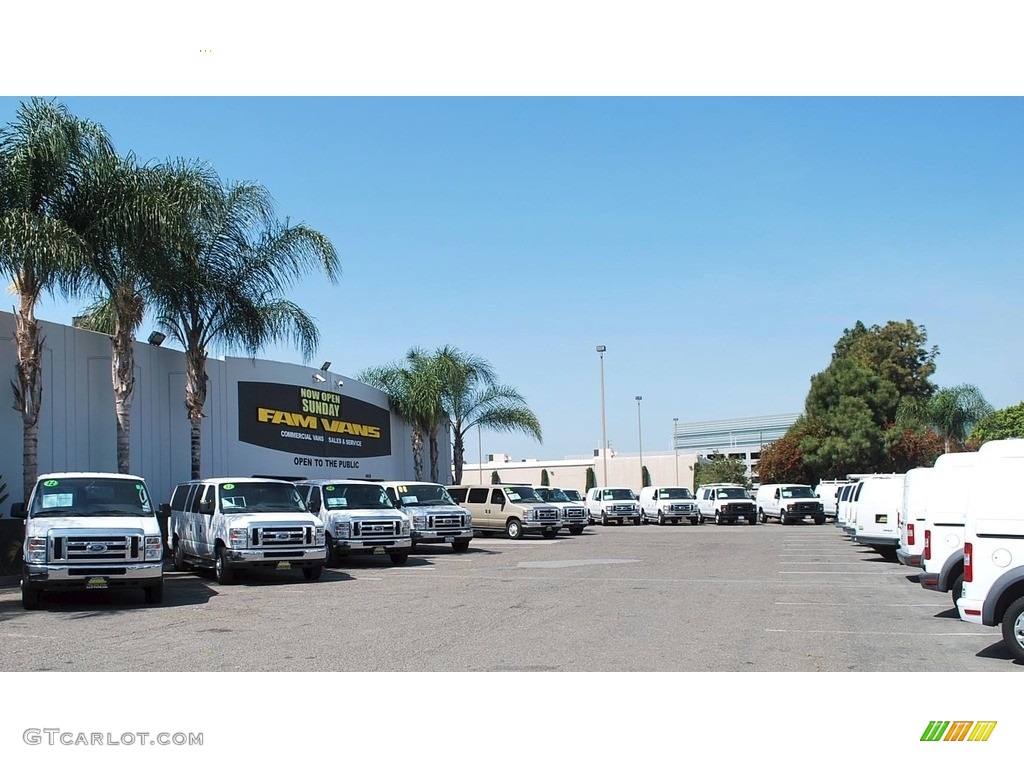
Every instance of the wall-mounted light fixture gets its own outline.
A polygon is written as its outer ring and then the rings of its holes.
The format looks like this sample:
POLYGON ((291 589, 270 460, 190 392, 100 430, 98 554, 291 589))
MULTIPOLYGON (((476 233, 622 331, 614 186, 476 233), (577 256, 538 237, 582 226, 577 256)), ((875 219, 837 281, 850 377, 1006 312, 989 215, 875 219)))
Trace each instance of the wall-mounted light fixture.
POLYGON ((166 335, 159 331, 152 331, 148 338, 148 343, 155 346, 159 346, 166 340, 166 335))
POLYGON ((320 370, 323 371, 327 371, 332 363, 330 361, 326 361, 321 365, 320 370))

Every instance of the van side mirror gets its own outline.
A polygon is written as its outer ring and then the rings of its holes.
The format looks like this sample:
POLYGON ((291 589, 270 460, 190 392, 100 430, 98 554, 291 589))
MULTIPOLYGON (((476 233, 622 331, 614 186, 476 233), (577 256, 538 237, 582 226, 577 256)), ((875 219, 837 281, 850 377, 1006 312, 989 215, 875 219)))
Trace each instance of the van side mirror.
POLYGON ((171 514, 171 509, 169 503, 163 503, 159 505, 159 513, 160 515, 169 517, 171 514))
POLYGON ((311 513, 316 514, 320 512, 321 508, 321 502, 317 500, 313 500, 308 503, 308 508, 311 513))
POLYGON ((214 506, 213 502, 207 501, 202 501, 199 506, 199 510, 200 514, 207 515, 212 515, 214 512, 214 506))
POLYGON ((27 519, 27 513, 23 502, 12 502, 10 513, 12 518, 19 519, 27 519))

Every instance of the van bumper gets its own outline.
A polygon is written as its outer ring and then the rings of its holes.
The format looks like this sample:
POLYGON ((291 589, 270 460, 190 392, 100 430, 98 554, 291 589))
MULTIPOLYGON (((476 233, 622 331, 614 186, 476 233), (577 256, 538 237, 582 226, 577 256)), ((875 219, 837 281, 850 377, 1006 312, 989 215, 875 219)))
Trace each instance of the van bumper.
POLYGON ((940 573, 922 572, 919 576, 918 582, 923 588, 939 592, 944 592, 948 591, 948 587, 944 584, 940 573))
POLYGON ((978 624, 983 624, 984 600, 971 599, 960 597, 957 603, 957 608, 962 621, 978 624))
POLYGON ((92 565, 88 564, 62 565, 26 564, 23 570, 23 580, 32 585, 49 590, 75 590, 89 588, 91 579, 104 579, 103 587, 108 588, 139 588, 149 586, 163 578, 163 567, 162 562, 108 564, 92 565))
POLYGON ((855 540, 857 544, 873 547, 890 548, 895 551, 899 548, 899 539, 888 536, 884 536, 868 534, 856 533, 855 540))
POLYGON ((467 541, 473 539, 473 532, 472 528, 459 529, 438 531, 427 531, 411 530, 411 541, 413 545, 420 543, 424 544, 439 543, 450 543, 465 540, 467 541))
POLYGON ((257 567, 262 565, 275 566, 281 562, 287 562, 307 567, 323 564, 326 560, 326 547, 312 548, 301 547, 282 551, 251 549, 227 549, 228 557, 232 564, 239 567, 257 567))
POLYGON ((535 532, 554 531, 556 534, 562 527, 561 521, 557 522, 543 521, 522 521, 522 528, 524 532, 535 532))
POLYGON ((903 547, 900 547, 896 553, 897 558, 902 565, 914 567, 920 567, 922 560, 922 553, 911 553, 903 547))
POLYGON ((412 540, 410 536, 389 538, 384 540, 362 540, 356 539, 334 540, 334 550, 339 553, 371 553, 378 548, 382 548, 388 553, 405 551, 410 552, 412 548, 412 540))

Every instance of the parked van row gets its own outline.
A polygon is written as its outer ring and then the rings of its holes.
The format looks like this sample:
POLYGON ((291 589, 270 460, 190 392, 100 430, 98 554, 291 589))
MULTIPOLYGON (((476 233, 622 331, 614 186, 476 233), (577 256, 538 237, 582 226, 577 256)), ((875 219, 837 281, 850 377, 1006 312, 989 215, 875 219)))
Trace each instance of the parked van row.
POLYGON ((942 454, 931 467, 917 467, 903 474, 858 476, 840 485, 836 498, 837 526, 843 528, 856 543, 866 545, 909 567, 920 569, 918 583, 925 589, 949 593, 962 621, 1000 627, 1004 643, 1013 658, 1024 663, 1024 499, 1007 490, 1024 471, 1024 439, 988 441, 976 452, 942 454))

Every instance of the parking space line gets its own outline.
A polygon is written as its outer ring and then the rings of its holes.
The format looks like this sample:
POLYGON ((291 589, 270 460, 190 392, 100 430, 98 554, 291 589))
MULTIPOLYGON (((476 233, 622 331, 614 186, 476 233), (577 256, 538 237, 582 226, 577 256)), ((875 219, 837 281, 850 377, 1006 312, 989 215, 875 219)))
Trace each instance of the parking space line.
POLYGON ((986 637, 1001 636, 1001 632, 942 632, 938 633, 918 632, 885 632, 842 630, 795 630, 766 628, 765 632, 801 634, 833 634, 856 635, 890 636, 939 637, 945 636, 958 637, 962 636, 969 637, 986 637))
POLYGON ((863 606, 867 605, 881 607, 892 607, 903 608, 916 607, 939 608, 949 607, 947 603, 927 604, 881 604, 857 602, 830 603, 818 602, 775 602, 774 605, 795 606, 827 606, 831 607, 838 606, 863 606))
POLYGON ((791 575, 792 574, 807 574, 812 575, 816 574, 833 575, 874 575, 883 576, 900 575, 901 571, 778 571, 779 574, 791 575))

